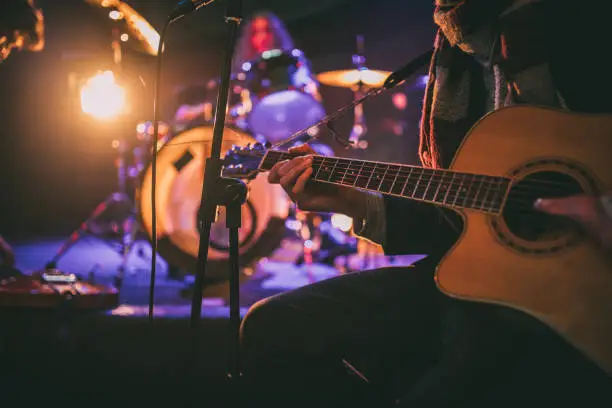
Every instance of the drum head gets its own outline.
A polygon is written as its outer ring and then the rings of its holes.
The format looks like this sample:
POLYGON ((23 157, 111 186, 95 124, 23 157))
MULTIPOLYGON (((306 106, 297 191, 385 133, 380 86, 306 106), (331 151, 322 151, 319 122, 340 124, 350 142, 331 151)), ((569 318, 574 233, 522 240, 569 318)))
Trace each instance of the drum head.
MULTIPOLYGON (((195 272, 199 245, 198 214, 201 197, 203 174, 203 165, 211 150, 213 130, 212 126, 203 126, 186 131, 176 136, 158 151, 157 169, 156 200, 157 232, 159 253, 168 263, 182 268, 191 273, 195 272)), ((290 201, 280 186, 268 184, 265 174, 260 174, 257 178, 249 183, 249 195, 247 203, 242 207, 242 226, 239 231, 240 255, 242 266, 254 260, 268 255, 280 244, 285 232, 284 221, 288 214, 290 201)), ((224 209, 220 209, 218 219, 212 226, 208 257, 207 280, 224 280, 228 278, 228 231, 225 225, 224 209)), ((150 165, 146 171, 139 194, 139 208, 143 226, 148 234, 152 237, 151 191, 152 183, 150 165)), ((245 145, 256 141, 246 133, 225 127, 222 155, 234 145, 245 145)))
POLYGON ((296 132, 311 126, 325 117, 325 111, 321 102, 315 75, 311 72, 310 65, 300 50, 295 49, 290 52, 285 52, 278 50, 272 50, 263 54, 259 59, 247 63, 242 67, 245 78, 244 86, 249 90, 250 108, 247 112, 248 129, 259 139, 264 139, 270 142, 275 143, 282 141, 296 132))
POLYGON ((279 142, 291 136, 293 133, 311 126, 325 117, 325 111, 322 105, 310 95, 299 91, 289 90, 285 90, 268 95, 254 105, 248 117, 248 124, 249 128, 254 134, 263 136, 267 140, 273 143, 279 142))

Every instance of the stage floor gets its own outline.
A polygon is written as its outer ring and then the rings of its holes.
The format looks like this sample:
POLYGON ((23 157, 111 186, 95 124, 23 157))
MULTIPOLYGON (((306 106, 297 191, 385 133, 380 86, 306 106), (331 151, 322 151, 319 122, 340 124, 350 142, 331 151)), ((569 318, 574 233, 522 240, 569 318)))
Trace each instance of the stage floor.
MULTIPOLYGON (((230 353, 227 283, 218 285, 204 298, 201 323, 202 333, 198 346, 202 362, 196 376, 188 368, 193 361, 192 332, 189 322, 191 295, 184 293, 186 283, 169 277, 167 263, 160 256, 156 279, 155 320, 148 322, 148 301, 151 248, 147 241, 139 241, 129 257, 128 268, 121 294, 119 307, 101 314, 68 316, 61 318, 53 312, 0 311, 0 350, 0 388, 11 391, 5 398, 25 406, 40 406, 31 397, 24 405, 23 394, 34 383, 43 400, 50 394, 62 400, 71 400, 76 395, 91 397, 114 407, 146 404, 151 407, 190 406, 197 400, 193 394, 206 394, 207 406, 226 407, 228 390, 224 380, 230 353)), ((299 242, 288 239, 273 254, 252 266, 252 274, 241 281, 241 310, 243 315, 253 303, 265 297, 301 287, 310 283, 332 278, 348 272, 332 266, 317 264, 299 267, 294 264, 301 253, 299 242)), ((60 270, 86 276, 92 271, 98 284, 112 284, 121 261, 119 253, 107 243, 94 237, 83 238, 57 263, 60 270)), ((43 268, 62 244, 63 238, 12 242, 17 260, 17 268, 27 274, 43 268)), ((348 259, 350 265, 368 268, 414 263, 421 255, 395 258, 369 257, 365 259, 348 259)))
MULTIPOLYGON (((410 265, 424 257, 419 254, 393 258, 375 255, 345 258, 337 258, 336 265, 314 264, 296 266, 296 261, 301 254, 301 242, 288 238, 269 257, 262 259, 246 268, 249 272, 242 276, 240 302, 243 315, 250 305, 263 298, 346 273, 350 273, 343 265, 347 264, 354 269, 371 269, 376 267, 410 265)), ((58 262, 58 269, 86 277, 93 273, 96 283, 112 285, 121 261, 121 255, 112 243, 89 235, 80 241, 58 262)), ((148 312, 151 259, 151 246, 146 240, 136 242, 128 258, 127 269, 120 297, 120 306, 108 313, 123 316, 145 316, 148 312)), ((182 280, 171 277, 168 272, 168 263, 158 255, 155 288, 155 316, 170 318, 186 318, 190 313, 191 293, 186 289, 193 276, 188 276, 182 280)), ((56 239, 34 240, 13 244, 17 262, 16 267, 26 274, 42 269, 61 246, 63 238, 56 239)), ((203 317, 218 318, 229 317, 228 284, 224 283, 209 287, 206 291, 202 312, 203 317)))

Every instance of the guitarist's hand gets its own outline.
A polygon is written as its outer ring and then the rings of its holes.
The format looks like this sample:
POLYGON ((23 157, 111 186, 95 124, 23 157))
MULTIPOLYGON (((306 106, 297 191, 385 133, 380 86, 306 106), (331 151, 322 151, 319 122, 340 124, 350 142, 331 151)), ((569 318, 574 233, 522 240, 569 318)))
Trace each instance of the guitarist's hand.
POLYGON ((301 154, 303 156, 277 163, 271 170, 268 177, 268 181, 273 184, 280 184, 301 210, 310 211, 330 212, 341 213, 354 218, 364 216, 365 208, 365 193, 351 188, 321 183, 307 183, 313 173, 312 163, 314 151, 309 145, 303 145, 290 149, 290 152, 301 154))
POLYGON ((603 208, 607 205, 612 206, 612 199, 609 197, 600 198, 584 195, 577 195, 565 198, 545 199, 536 201, 536 209, 550 214, 566 216, 571 218, 578 222, 589 232, 607 249, 612 250, 612 209, 603 208))

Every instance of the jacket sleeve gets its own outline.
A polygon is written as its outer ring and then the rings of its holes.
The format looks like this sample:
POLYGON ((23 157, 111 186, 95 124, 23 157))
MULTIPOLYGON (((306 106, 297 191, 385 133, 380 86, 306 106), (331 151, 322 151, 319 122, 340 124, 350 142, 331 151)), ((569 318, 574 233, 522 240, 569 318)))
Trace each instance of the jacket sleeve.
POLYGON ((462 229, 462 221, 460 216, 455 212, 437 207, 431 204, 390 197, 384 197, 386 225, 385 238, 382 244, 386 255, 419 254, 434 256, 442 255, 453 243, 458 237, 462 229))

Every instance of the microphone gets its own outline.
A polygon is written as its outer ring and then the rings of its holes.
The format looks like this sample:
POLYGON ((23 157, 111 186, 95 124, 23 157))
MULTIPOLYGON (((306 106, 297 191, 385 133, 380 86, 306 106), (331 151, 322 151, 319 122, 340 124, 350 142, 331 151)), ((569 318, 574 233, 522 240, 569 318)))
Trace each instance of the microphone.
POLYGON ((409 77, 413 75, 419 69, 425 65, 431 60, 433 53, 433 48, 425 52, 412 60, 407 64, 401 68, 397 70, 388 76, 384 83, 383 87, 386 89, 390 89, 398 85, 409 77))
POLYGON ((169 21, 173 22, 189 14, 198 10, 203 7, 208 5, 214 2, 214 0, 181 0, 175 7, 169 17, 169 21))

